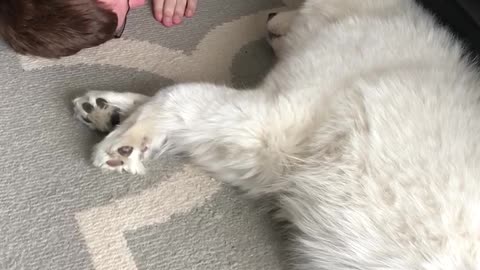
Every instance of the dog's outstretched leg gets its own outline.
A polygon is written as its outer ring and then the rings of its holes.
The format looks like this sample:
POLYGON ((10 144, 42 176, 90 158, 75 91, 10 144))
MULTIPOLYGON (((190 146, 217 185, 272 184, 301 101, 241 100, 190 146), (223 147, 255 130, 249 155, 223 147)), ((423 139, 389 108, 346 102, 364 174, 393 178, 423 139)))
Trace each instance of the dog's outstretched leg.
MULTIPOLYGON (((274 98, 267 97, 260 91, 239 91, 207 84, 186 84, 172 87, 159 93, 135 112, 103 141, 96 147, 93 155, 94 165, 108 170, 125 171, 132 173, 144 173, 142 160, 153 155, 151 153, 184 153, 197 165, 217 178, 251 193, 268 192, 282 185, 278 181, 286 168, 289 145, 297 150, 298 144, 288 136, 289 119, 276 114, 274 98)), ((302 140, 301 136, 292 133, 292 138, 302 140)))

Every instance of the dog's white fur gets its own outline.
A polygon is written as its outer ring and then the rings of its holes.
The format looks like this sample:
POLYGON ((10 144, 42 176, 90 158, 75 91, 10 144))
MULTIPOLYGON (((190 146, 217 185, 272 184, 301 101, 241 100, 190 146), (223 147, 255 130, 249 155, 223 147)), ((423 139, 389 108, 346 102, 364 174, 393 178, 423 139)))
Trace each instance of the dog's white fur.
MULTIPOLYGON (((246 91, 237 91, 227 87, 208 84, 186 84, 174 86, 162 91, 139 108, 94 149, 94 165, 107 169, 141 174, 144 170, 141 160, 156 153, 186 153, 196 165, 220 179, 256 197, 273 197, 281 211, 279 216, 291 223, 294 230, 297 259, 295 269, 420 269, 429 270, 480 269, 480 76, 462 56, 462 48, 449 33, 437 26, 432 18, 410 0, 308 0, 297 13, 277 14, 269 23, 270 31, 282 37, 271 40, 280 61, 259 88, 246 91), (130 146, 134 149, 127 157, 116 150, 123 146, 130 146)), ((103 96, 101 92, 95 92, 87 98, 103 96)), ((125 99, 124 94, 117 93, 119 99, 125 99)))

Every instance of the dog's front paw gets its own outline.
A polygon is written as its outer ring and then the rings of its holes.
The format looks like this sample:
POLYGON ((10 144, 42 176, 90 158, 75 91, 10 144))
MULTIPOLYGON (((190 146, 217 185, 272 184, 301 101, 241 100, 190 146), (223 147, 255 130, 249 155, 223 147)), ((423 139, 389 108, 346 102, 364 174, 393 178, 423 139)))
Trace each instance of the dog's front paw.
POLYGON ((94 166, 107 170, 121 172, 127 172, 133 174, 145 174, 145 168, 142 162, 149 154, 151 139, 141 134, 143 133, 132 132, 132 130, 128 130, 123 133, 116 133, 115 131, 104 139, 101 143, 96 146, 92 157, 94 166))
POLYGON ((100 94, 103 92, 93 91, 83 96, 77 98, 73 101, 74 105, 74 114, 76 118, 93 130, 97 130, 103 132, 108 132, 114 129, 120 122, 120 110, 117 106, 112 106, 109 101, 100 94))

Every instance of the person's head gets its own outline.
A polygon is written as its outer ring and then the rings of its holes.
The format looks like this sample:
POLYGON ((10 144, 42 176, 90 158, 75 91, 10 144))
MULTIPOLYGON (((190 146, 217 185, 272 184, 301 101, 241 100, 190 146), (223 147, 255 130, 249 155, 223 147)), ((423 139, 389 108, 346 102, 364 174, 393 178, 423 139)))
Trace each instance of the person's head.
MULTIPOLYGON (((99 45, 115 37, 118 31, 122 31, 129 8, 129 0, 0 0, 0 34, 8 45, 12 47, 18 53, 50 58, 55 58, 72 55, 83 49, 99 45)), ((144 0, 131 0, 130 5, 135 6, 141 4, 144 0)))

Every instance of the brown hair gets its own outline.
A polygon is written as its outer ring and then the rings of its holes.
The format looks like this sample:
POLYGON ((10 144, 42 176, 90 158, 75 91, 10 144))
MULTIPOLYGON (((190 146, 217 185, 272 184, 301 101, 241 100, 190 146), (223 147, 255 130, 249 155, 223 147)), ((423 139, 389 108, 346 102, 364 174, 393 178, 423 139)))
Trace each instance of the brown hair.
POLYGON ((9 46, 18 53, 50 58, 57 58, 74 54, 82 49, 99 45, 113 38, 117 25, 117 15, 112 11, 107 9, 95 0, 0 0, 0 34, 9 46))

